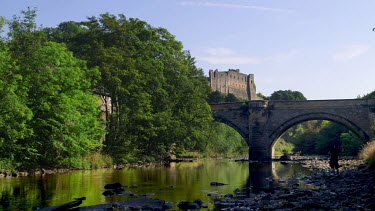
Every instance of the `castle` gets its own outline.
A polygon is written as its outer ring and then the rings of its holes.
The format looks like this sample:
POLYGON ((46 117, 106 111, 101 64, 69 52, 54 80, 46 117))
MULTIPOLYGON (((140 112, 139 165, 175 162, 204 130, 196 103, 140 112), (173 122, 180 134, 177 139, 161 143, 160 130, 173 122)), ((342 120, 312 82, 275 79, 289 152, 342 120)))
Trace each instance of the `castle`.
POLYGON ((240 73, 239 69, 230 69, 227 71, 220 71, 216 70, 209 70, 209 78, 208 78, 210 86, 213 91, 218 91, 221 93, 226 94, 230 93, 234 95, 238 98, 244 100, 257 100, 260 98, 256 94, 256 88, 254 82, 254 74, 247 75, 242 73, 240 73))

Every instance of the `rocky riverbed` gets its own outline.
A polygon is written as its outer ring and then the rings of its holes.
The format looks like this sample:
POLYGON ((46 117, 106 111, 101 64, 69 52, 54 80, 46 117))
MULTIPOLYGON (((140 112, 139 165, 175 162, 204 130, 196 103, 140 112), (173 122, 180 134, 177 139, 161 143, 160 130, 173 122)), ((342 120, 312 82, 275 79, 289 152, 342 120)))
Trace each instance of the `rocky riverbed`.
MULTIPOLYGON (((361 161, 357 160, 342 160, 339 162, 340 166, 340 174, 338 175, 331 172, 327 160, 312 159, 308 160, 300 161, 304 166, 310 168, 312 172, 310 176, 301 176, 295 175, 285 180, 285 186, 277 187, 263 190, 258 194, 253 194, 249 197, 237 197, 229 198, 215 202, 216 209, 251 210, 343 210, 375 210, 375 171, 372 169, 368 169, 366 165, 361 161)), ((285 165, 292 165, 292 162, 286 162, 285 165)))

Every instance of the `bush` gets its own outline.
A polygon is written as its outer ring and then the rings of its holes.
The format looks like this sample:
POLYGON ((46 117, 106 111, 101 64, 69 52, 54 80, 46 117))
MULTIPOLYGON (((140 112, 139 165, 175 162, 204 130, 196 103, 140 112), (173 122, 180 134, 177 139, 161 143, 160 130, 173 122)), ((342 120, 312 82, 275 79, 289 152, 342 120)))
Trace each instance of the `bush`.
POLYGON ((360 151, 359 154, 359 158, 365 161, 371 168, 375 168, 375 140, 366 143, 360 151))
POLYGON ((275 153, 274 156, 280 156, 285 154, 289 155, 293 154, 294 146, 293 144, 286 142, 283 138, 279 138, 277 142, 275 143, 274 148, 275 153))

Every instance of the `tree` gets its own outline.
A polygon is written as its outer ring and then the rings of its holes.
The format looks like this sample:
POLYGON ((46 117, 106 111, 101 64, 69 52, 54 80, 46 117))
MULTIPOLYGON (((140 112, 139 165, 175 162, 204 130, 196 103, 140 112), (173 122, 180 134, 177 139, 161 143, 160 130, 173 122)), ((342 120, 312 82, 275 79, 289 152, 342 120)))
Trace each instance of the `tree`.
POLYGON ((367 94, 359 98, 364 99, 368 99, 375 98, 375 91, 372 92, 367 94))
POLYGON ((213 91, 209 93, 208 98, 208 103, 219 103, 224 102, 224 96, 218 91, 213 91))
POLYGON ((21 145, 20 141, 31 136, 32 132, 27 123, 32 119, 32 112, 25 104, 27 94, 20 84, 22 81, 22 76, 16 73, 18 68, 12 60, 10 52, 5 43, 0 40, 0 118, 0 169, 12 169, 18 167, 15 165, 18 151, 28 150, 28 148, 21 145))
POLYGON ((165 29, 152 27, 145 22, 137 19, 128 19, 123 15, 115 16, 107 13, 96 17, 91 17, 86 21, 78 23, 63 23, 56 29, 48 29, 50 38, 59 42, 66 42, 69 49, 73 51, 76 56, 87 61, 89 67, 99 67, 102 79, 96 88, 105 90, 111 96, 112 112, 107 123, 108 134, 105 140, 105 151, 114 157, 117 163, 139 160, 151 161, 162 158, 167 155, 170 147, 175 145, 178 151, 200 148, 206 129, 211 118, 210 108, 205 100, 208 92, 208 86, 202 70, 195 67, 195 61, 188 51, 183 51, 182 43, 178 41, 165 29))
POLYGON ((236 102, 240 101, 234 94, 230 93, 226 94, 222 94, 221 92, 217 91, 212 91, 208 93, 208 97, 207 102, 210 103, 217 103, 232 102, 236 102))
POLYGON ((260 99, 267 100, 268 100, 268 97, 267 97, 261 93, 257 93, 257 95, 260 99))
POLYGON ((225 102, 238 102, 239 101, 234 94, 230 93, 228 93, 225 97, 225 102))
POLYGON ((280 91, 276 91, 270 95, 269 100, 294 100, 298 101, 303 100, 307 100, 301 92, 297 91, 285 90, 286 91, 278 90, 280 91))
POLYGON ((58 166, 71 166, 80 167, 82 158, 90 153, 100 149, 101 145, 100 140, 103 134, 102 126, 99 115, 98 97, 92 95, 92 88, 99 75, 98 69, 87 69, 85 62, 74 57, 72 53, 68 51, 64 45, 47 41, 46 33, 37 29, 34 19, 37 11, 29 10, 23 11, 24 19, 14 17, 10 24, 9 40, 6 44, 9 48, 9 69, 5 69, 8 78, 13 78, 13 87, 21 91, 16 93, 17 98, 8 97, 9 101, 3 101, 9 107, 16 105, 18 109, 14 111, 24 114, 14 119, 19 124, 24 124, 27 131, 24 136, 10 137, 16 150, 9 152, 15 158, 14 162, 20 163, 20 168, 30 168, 58 166))

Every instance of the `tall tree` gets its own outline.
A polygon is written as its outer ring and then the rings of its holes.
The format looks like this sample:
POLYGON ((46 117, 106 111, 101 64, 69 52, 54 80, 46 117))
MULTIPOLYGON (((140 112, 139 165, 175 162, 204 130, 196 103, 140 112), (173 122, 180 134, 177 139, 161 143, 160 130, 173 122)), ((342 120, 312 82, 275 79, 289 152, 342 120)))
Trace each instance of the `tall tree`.
POLYGON ((6 169, 17 168, 15 164, 18 157, 17 154, 20 152, 29 150, 27 146, 23 146, 20 141, 28 137, 32 134, 32 130, 29 128, 28 123, 32 117, 32 111, 25 105, 27 94, 20 83, 22 82, 22 75, 17 74, 18 68, 12 60, 8 47, 0 39, 0 118, 0 168, 6 169))
POLYGON ((137 19, 128 19, 123 15, 116 16, 109 14, 103 14, 98 17, 91 17, 86 21, 78 23, 63 23, 56 29, 49 29, 50 37, 59 42, 66 42, 75 55, 87 61, 90 67, 98 66, 102 75, 102 79, 98 89, 104 90, 111 98, 112 110, 107 127, 109 132, 105 140, 106 151, 114 157, 116 162, 125 162, 134 159, 152 160, 166 156, 171 145, 177 146, 177 152, 186 149, 193 149, 202 142, 204 127, 208 127, 208 122, 211 116, 209 107, 205 100, 208 90, 208 86, 202 70, 195 67, 195 62, 188 51, 183 51, 182 43, 175 40, 174 36, 165 29, 152 27, 145 22, 137 19), (68 30, 69 34, 64 35, 68 30))
POLYGON ((80 166, 82 157, 101 148, 100 138, 103 134, 102 126, 99 115, 98 98, 92 94, 93 83, 100 77, 98 69, 87 69, 85 62, 74 57, 72 53, 68 51, 64 45, 48 41, 44 32, 36 28, 35 19, 36 11, 30 9, 23 12, 24 18, 15 17, 10 22, 9 42, 5 44, 9 47, 12 63, 16 66, 7 75, 18 75, 17 85, 24 95, 16 95, 22 98, 22 106, 32 112, 32 119, 27 115, 27 128, 31 130, 30 135, 18 139, 17 144, 19 150, 12 153, 25 168, 60 166, 80 166))

